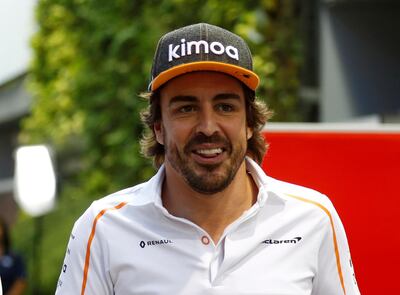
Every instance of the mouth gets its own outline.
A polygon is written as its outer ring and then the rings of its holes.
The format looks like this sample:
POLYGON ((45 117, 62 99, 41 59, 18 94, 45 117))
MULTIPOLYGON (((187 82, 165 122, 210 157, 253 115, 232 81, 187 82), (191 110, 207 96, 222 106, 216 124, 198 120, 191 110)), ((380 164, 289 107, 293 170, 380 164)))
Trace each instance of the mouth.
POLYGON ((206 136, 203 134, 199 134, 191 139, 185 147, 185 153, 193 159, 198 165, 210 167, 211 166, 219 166, 228 157, 231 152, 231 146, 229 141, 225 138, 217 134, 210 136, 206 136))
POLYGON ((197 149, 192 152, 202 157, 209 158, 211 158, 216 157, 224 152, 224 149, 222 148, 211 148, 205 149, 207 148, 203 148, 201 149, 197 149))
POLYGON ((222 147, 206 147, 202 146, 204 147, 198 147, 191 150, 192 159, 198 164, 202 166, 213 166, 221 164, 224 159, 225 159, 226 149, 222 147))

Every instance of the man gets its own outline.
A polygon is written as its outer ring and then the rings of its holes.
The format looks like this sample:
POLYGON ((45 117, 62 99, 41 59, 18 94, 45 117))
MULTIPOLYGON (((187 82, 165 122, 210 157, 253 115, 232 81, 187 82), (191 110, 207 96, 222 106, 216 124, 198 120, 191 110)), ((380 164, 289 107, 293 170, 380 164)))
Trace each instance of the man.
POLYGON ((252 57, 247 45, 240 37, 220 28, 207 24, 196 24, 168 33, 160 39, 155 55, 150 86, 149 107, 142 116, 150 131, 142 140, 143 153, 153 158, 159 172, 147 182, 122 191, 95 202, 76 223, 72 232, 56 294, 297 294, 359 294, 351 264, 350 255, 344 230, 335 209, 326 197, 315 191, 276 180, 266 176, 259 165, 266 149, 260 128, 266 123, 269 113, 265 106, 254 98, 259 79, 252 69, 252 57))

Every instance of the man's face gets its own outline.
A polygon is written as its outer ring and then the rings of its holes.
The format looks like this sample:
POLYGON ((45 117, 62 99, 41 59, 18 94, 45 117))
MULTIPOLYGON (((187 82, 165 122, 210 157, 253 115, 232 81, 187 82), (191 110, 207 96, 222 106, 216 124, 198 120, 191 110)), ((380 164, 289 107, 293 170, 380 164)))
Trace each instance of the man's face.
POLYGON ((213 72, 193 72, 175 78, 167 83, 161 91, 161 111, 162 117, 161 122, 155 125, 155 130, 157 141, 165 146, 165 165, 167 170, 172 172, 166 177, 182 177, 193 190, 205 194, 212 194, 222 191, 230 184, 239 168, 243 163, 247 148, 247 141, 252 135, 252 130, 246 126, 246 108, 244 94, 242 86, 235 78, 221 73, 213 72))

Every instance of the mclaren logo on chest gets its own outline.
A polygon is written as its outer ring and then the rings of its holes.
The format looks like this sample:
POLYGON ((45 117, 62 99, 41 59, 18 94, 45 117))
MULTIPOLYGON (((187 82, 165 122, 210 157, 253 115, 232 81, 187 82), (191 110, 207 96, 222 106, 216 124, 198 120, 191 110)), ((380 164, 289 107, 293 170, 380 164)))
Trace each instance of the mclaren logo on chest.
POLYGON ((263 241, 262 242, 262 243, 267 244, 295 244, 299 242, 303 238, 299 237, 296 237, 292 239, 284 239, 280 240, 272 239, 267 239, 263 241))
POLYGON ((188 41, 187 43, 185 39, 181 39, 181 44, 176 45, 172 44, 169 44, 169 48, 168 61, 170 62, 174 60, 174 59, 178 59, 184 56, 189 56, 193 54, 198 54, 202 53, 207 54, 211 52, 217 55, 221 55, 225 54, 231 58, 239 61, 239 54, 238 49, 230 45, 225 46, 219 42, 215 41, 210 43, 204 40, 194 41, 188 41))

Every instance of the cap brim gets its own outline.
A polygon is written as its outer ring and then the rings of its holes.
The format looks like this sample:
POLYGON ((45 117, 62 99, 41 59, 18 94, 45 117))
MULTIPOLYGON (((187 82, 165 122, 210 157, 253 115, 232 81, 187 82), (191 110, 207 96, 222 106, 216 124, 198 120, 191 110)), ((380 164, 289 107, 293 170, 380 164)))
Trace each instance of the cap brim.
POLYGON ((150 86, 151 91, 154 91, 162 85, 172 79, 180 75, 191 72, 198 71, 213 71, 225 73, 234 77, 241 81, 252 90, 256 89, 259 83, 259 77, 253 72, 249 70, 235 65, 218 62, 210 61, 201 61, 199 62, 195 62, 183 64, 173 67, 159 74, 152 82, 150 86))

